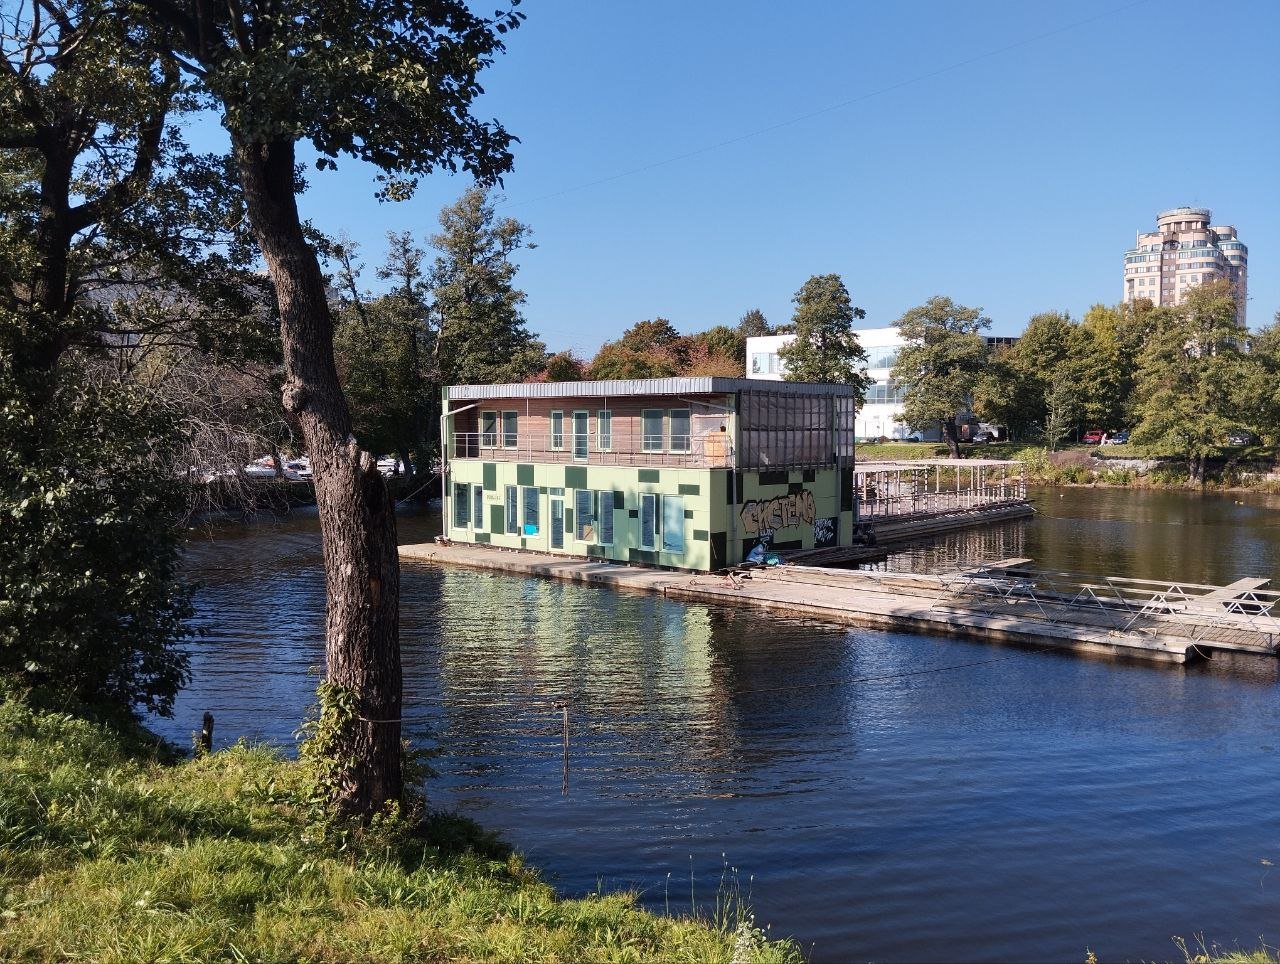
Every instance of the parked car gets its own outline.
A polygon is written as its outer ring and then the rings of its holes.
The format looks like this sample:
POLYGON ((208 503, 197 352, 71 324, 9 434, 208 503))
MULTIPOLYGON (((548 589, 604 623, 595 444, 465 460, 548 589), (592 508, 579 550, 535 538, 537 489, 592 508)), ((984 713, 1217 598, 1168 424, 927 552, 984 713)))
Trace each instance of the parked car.
POLYGON ((1092 445, 1097 445, 1102 443, 1105 433, 1101 430, 1094 429, 1086 431, 1082 436, 1081 440, 1083 444, 1092 445))
POLYGON ((989 444, 996 441, 997 439, 994 433, 984 430, 982 430, 971 436, 970 441, 974 444, 989 444))
POLYGON ((1107 434, 1102 440, 1101 444, 1108 445, 1115 445, 1128 444, 1130 437, 1130 433, 1127 429, 1107 434))
POLYGON ((292 480, 303 481, 307 481, 313 479, 313 474, 309 459, 305 456, 287 461, 284 465, 286 476, 292 480))
POLYGON ((385 456, 377 460, 377 466, 380 473, 386 477, 390 477, 405 473, 405 466, 402 460, 389 456, 385 456))
POLYGON ((909 443, 919 443, 923 442, 923 435, 919 432, 914 432, 904 437, 901 441, 909 443))
POLYGON ((1256 444, 1258 440, 1256 436, 1252 433, 1247 431, 1240 430, 1228 433, 1228 441, 1231 446, 1242 446, 1256 444))

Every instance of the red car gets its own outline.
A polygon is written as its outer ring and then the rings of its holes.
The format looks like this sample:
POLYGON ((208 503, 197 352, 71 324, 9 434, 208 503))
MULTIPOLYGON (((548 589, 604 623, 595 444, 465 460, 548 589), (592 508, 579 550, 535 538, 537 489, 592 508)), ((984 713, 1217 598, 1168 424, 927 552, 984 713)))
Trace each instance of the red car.
POLYGON ((1101 430, 1088 430, 1083 435, 1081 439, 1082 443, 1092 445, 1100 445, 1103 439, 1105 433, 1101 430))

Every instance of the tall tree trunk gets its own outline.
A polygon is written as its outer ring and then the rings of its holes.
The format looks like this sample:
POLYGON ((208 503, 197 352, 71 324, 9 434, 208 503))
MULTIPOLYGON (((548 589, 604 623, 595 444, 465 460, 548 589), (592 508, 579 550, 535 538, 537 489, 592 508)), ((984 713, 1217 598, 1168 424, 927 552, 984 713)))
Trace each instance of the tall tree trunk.
POLYGON ((958 459, 961 457, 958 438, 958 430, 955 418, 951 418, 941 420, 941 424, 944 440, 947 444, 949 449, 950 455, 953 459, 958 459))
POLYGON ((321 528, 327 592, 326 633, 327 679, 354 694, 356 716, 339 736, 335 754, 339 767, 336 803, 346 812, 367 818, 389 801, 399 801, 403 788, 401 741, 402 677, 398 632, 399 571, 394 506, 373 455, 360 449, 353 436, 349 409, 340 385, 333 354, 333 322, 317 257, 304 236, 296 204, 293 142, 246 143, 236 139, 234 150, 253 232, 262 251, 278 297, 286 379, 283 396, 286 409, 297 414, 312 465, 321 528))

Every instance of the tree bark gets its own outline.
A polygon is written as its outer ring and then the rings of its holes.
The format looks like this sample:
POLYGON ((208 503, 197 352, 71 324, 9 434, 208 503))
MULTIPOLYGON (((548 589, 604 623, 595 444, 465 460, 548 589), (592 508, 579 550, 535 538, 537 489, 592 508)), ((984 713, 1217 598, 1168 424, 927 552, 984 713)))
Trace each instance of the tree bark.
POLYGON ((357 714, 339 737, 335 755, 340 767, 334 802, 347 813, 368 819, 388 801, 400 801, 403 788, 401 737, 402 680, 398 630, 399 571, 394 506, 373 455, 360 449, 353 435, 351 418, 333 356, 333 322, 317 257, 304 236, 296 202, 293 142, 250 143, 236 138, 234 150, 251 225, 277 292, 286 377, 283 395, 285 408, 297 415, 313 469, 322 538, 327 591, 326 654, 328 681, 352 692, 357 714))
POLYGON ((950 454, 953 459, 959 459, 961 456, 959 447, 958 430, 955 418, 941 420, 941 424, 943 437, 949 448, 950 454))

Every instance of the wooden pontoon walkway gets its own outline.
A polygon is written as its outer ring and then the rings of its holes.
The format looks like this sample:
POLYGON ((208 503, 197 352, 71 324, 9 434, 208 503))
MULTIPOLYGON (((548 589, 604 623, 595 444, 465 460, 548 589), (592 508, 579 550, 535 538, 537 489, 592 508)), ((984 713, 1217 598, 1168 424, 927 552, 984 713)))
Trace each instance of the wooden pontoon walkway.
POLYGON ((696 574, 475 545, 427 543, 400 547, 402 559, 611 586, 620 589, 656 593, 680 600, 755 608, 781 614, 889 630, 975 638, 990 641, 1060 649, 1091 655, 1182 663, 1207 656, 1217 649, 1276 655, 1280 629, 1268 609, 1280 596, 1263 592, 1257 579, 1222 587, 1158 584, 1160 589, 1119 589, 1109 582, 1094 586, 1114 592, 1115 600, 1098 591, 1084 600, 1069 598, 1058 582, 1032 589, 1036 576, 1025 559, 1006 560, 949 573, 918 575, 791 565, 734 572, 726 575, 696 574))

